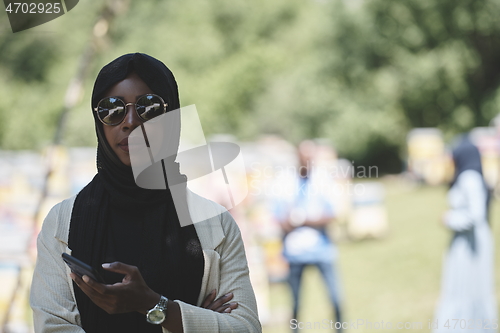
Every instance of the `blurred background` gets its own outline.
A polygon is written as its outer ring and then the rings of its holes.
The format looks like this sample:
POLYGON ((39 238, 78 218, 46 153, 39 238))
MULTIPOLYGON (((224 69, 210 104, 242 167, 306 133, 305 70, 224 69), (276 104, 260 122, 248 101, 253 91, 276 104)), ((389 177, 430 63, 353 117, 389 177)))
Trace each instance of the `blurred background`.
MULTIPOLYGON (((453 171, 449 150, 456 135, 470 131, 472 140, 480 149, 485 179, 496 195, 500 169, 500 50, 500 2, 491 0, 405 0, 300 0, 250 1, 200 0, 168 1, 84 0, 66 14, 44 25, 13 34, 5 11, 0 14, 0 332, 32 332, 32 320, 27 298, 36 252, 36 236, 47 212, 54 204, 78 192, 95 175, 95 131, 89 102, 95 77, 102 66, 124 53, 143 52, 162 60, 176 75, 182 106, 196 104, 206 137, 236 142, 241 146, 247 172, 248 198, 232 211, 242 231, 264 332, 290 332, 291 296, 286 282, 287 265, 281 254, 281 229, 271 214, 272 184, 283 168, 297 165, 295 145, 303 139, 314 139, 321 148, 316 163, 349 172, 337 172, 330 181, 347 190, 363 184, 364 192, 340 191, 331 198, 337 217, 327 230, 339 247, 338 265, 344 293, 345 321, 358 320, 422 323, 421 331, 427 331, 439 295, 442 259, 451 235, 439 222, 447 206, 446 195, 453 171)), ((303 280, 300 320, 312 322, 331 318, 331 309, 319 272, 307 268, 303 280)), ((500 204, 497 199, 492 199, 490 224, 499 249, 500 204)), ((500 301, 500 260, 496 257, 496 299, 500 301)), ((356 331, 373 331, 362 327, 356 331)))

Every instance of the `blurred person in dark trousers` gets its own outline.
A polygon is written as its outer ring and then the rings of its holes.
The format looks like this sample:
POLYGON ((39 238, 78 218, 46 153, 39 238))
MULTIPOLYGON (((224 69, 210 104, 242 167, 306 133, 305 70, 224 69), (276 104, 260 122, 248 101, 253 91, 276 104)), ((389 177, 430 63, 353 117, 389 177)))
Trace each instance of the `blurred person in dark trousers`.
POLYGON ((314 159, 317 147, 313 141, 304 141, 298 146, 299 167, 297 172, 287 172, 277 179, 278 188, 275 192, 280 194, 274 205, 274 213, 284 232, 283 253, 289 264, 289 275, 288 280, 293 296, 293 319, 297 318, 299 307, 299 298, 302 274, 305 267, 309 265, 314 265, 319 269, 328 289, 328 295, 334 310, 334 315, 337 322, 341 322, 341 296, 339 278, 336 267, 337 248, 327 234, 327 226, 335 217, 334 209, 328 191, 332 190, 332 181, 325 172, 320 172, 314 165, 314 159))

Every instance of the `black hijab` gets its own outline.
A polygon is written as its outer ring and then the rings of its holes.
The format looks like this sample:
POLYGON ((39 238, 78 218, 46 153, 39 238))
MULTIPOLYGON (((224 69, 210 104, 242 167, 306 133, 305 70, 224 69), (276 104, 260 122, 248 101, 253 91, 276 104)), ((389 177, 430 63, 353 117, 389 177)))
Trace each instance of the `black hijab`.
MULTIPOLYGON (((75 257, 98 269, 103 262, 121 261, 127 264, 137 266, 148 286, 156 292, 170 299, 177 299, 195 305, 200 291, 204 267, 203 255, 199 239, 192 224, 181 228, 170 190, 151 190, 138 187, 133 178, 132 168, 123 164, 112 150, 105 137, 102 124, 93 111, 98 142, 97 153, 97 176, 77 195, 71 217, 68 245, 75 257)), ((172 73, 161 61, 144 54, 136 53, 121 56, 102 68, 96 80, 92 96, 92 110, 111 87, 124 79, 132 72, 136 72, 152 91, 162 97, 168 105, 167 112, 180 108, 176 81, 172 73)), ((75 285, 75 295, 84 330, 89 333, 98 332, 161 332, 161 326, 147 323, 144 315, 137 313, 110 315, 98 307, 75 285)), ((100 269, 107 283, 115 283, 120 281, 123 276, 100 269)), ((166 163, 174 164, 175 156, 166 163)), ((187 207, 186 202, 182 206, 187 207)))
POLYGON ((482 175, 482 171, 481 158, 480 153, 477 147, 473 144, 468 136, 462 136, 459 140, 457 145, 453 151, 453 159, 455 168, 455 172, 454 177, 452 181, 451 186, 453 186, 461 173, 468 170, 474 170, 478 172, 482 175))
MULTIPOLYGON (((475 170, 483 176, 481 158, 481 156, 478 148, 473 144, 468 135, 464 135, 459 138, 455 148, 453 150, 453 158, 455 169, 454 177, 450 185, 451 188, 456 182, 460 174, 468 170, 475 170)), ((486 217, 489 223, 489 205, 491 198, 491 193, 483 177, 483 185, 486 192, 486 217)))

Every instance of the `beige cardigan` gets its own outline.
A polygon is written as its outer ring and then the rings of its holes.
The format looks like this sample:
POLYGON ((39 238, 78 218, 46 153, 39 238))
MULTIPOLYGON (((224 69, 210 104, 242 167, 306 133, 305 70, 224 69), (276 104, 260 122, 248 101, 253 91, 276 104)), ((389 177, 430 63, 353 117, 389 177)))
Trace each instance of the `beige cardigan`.
MULTIPOLYGON (((203 250, 205 265, 197 307, 177 300, 181 310, 184 333, 200 332, 220 332, 257 333, 261 330, 254 293, 249 278, 249 273, 243 245, 238 227, 230 214, 221 206, 188 191, 188 205, 190 214, 194 221, 204 221, 194 224, 203 250), (229 314, 222 314, 199 307, 206 295, 213 289, 217 289, 217 297, 230 292, 234 293, 233 301, 239 302, 239 306, 229 314)), ((68 246, 69 227, 72 208, 76 195, 53 207, 45 219, 37 241, 38 255, 31 289, 30 302, 34 315, 35 332, 82 332, 80 316, 75 299, 72 280, 69 276, 70 270, 60 257, 63 252, 72 253, 68 246)))

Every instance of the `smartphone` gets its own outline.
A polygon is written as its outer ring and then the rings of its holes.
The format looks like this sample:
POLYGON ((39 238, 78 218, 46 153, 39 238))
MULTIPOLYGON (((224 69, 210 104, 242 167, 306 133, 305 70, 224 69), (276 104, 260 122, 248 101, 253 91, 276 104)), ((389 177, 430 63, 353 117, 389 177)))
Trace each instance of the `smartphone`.
POLYGON ((93 268, 87 264, 76 258, 66 253, 62 253, 62 258, 65 262, 70 268, 73 273, 80 277, 86 275, 98 282, 105 283, 104 280, 97 271, 97 270, 93 268))

